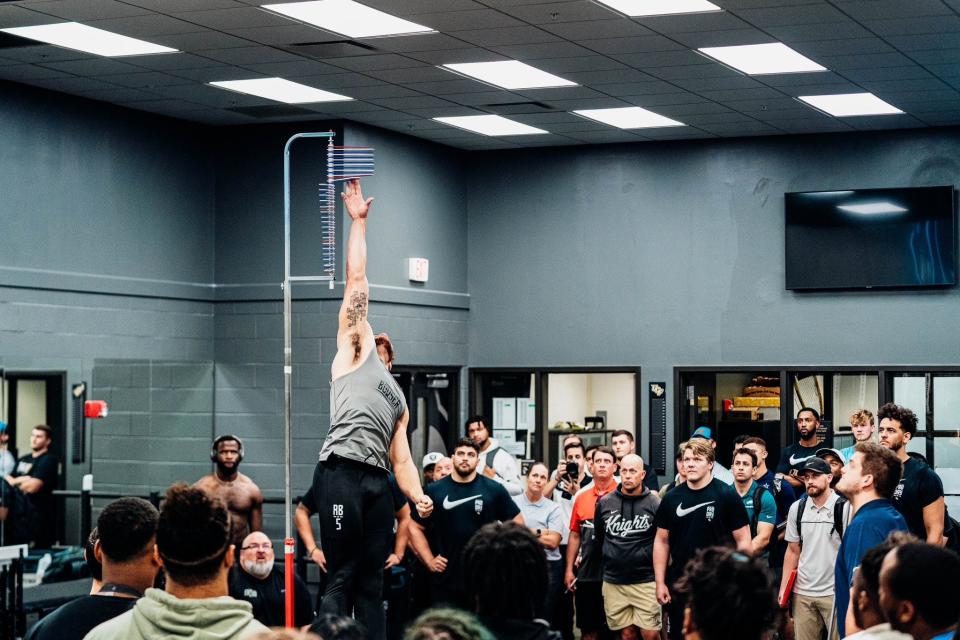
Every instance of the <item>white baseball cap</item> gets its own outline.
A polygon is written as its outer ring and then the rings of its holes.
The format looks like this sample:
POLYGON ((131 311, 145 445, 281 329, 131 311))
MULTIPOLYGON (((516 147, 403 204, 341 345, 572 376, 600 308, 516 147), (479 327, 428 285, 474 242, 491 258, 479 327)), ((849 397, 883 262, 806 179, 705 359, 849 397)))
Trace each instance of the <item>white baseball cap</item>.
POLYGON ((422 468, 425 469, 429 466, 432 466, 439 462, 444 456, 442 453, 434 452, 430 452, 423 457, 422 464, 422 468))

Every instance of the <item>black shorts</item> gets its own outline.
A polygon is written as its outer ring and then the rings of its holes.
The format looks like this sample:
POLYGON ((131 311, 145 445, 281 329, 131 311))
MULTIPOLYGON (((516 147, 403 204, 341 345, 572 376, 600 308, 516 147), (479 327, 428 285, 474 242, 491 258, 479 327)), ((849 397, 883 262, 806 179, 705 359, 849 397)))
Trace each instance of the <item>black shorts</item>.
POLYGON ((578 581, 575 587, 575 604, 577 627, 583 632, 590 632, 602 630, 606 627, 606 621, 602 593, 602 582, 582 582, 578 581))

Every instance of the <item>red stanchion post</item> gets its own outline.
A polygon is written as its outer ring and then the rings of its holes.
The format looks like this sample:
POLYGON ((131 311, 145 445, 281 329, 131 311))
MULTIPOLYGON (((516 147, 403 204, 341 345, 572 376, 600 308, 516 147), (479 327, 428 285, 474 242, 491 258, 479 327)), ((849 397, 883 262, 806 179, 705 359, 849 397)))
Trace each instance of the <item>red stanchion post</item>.
POLYGON ((295 539, 286 537, 284 545, 285 587, 285 624, 286 628, 294 628, 294 567, 295 539))

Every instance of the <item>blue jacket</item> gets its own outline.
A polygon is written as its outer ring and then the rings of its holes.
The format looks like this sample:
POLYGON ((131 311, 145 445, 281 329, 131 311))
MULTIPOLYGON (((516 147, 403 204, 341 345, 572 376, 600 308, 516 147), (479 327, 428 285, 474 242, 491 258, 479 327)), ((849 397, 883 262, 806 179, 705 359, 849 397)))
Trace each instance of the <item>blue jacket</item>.
POLYGON ((849 592, 853 577, 853 572, 860 564, 862 558, 868 550, 884 541, 891 531, 908 531, 905 520, 893 506, 890 500, 881 498, 864 504, 856 513, 844 532, 835 567, 835 597, 837 618, 841 639, 845 636, 843 627, 849 602, 849 592))

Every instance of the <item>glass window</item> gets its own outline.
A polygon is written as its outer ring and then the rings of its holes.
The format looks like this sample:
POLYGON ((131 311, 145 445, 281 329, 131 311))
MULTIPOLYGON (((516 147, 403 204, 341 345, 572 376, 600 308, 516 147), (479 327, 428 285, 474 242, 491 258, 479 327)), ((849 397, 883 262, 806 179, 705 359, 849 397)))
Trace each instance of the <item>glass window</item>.
POLYGON ((960 513, 960 431, 956 431, 952 436, 939 436, 934 439, 934 453, 936 464, 936 470, 943 483, 946 501, 950 514, 956 519, 960 513))
POLYGON ((960 429, 960 377, 954 376, 940 376, 934 375, 933 380, 934 429, 938 431, 945 430, 955 430, 960 429))
POLYGON ((635 401, 635 375, 631 373, 548 373, 547 378, 548 389, 547 422, 549 428, 566 428, 562 423, 577 428, 589 427, 609 430, 624 429, 635 431, 637 420, 635 401))
POLYGON ((493 372, 474 372, 471 403, 472 411, 485 417, 492 430, 492 436, 498 439, 503 447, 519 458, 534 457, 538 455, 536 444, 537 428, 535 416, 536 406, 536 374, 532 371, 497 371, 493 372))
POLYGON ((922 376, 895 376, 893 380, 893 402, 911 409, 917 414, 917 428, 919 433, 926 430, 926 378, 922 376))
POLYGON ((850 434, 850 418, 852 414, 861 409, 866 409, 876 415, 879 404, 879 376, 875 374, 836 374, 832 375, 833 405, 832 419, 835 430, 835 446, 840 447, 848 446, 854 442, 852 436, 841 434, 850 434), (848 444, 839 444, 846 441, 848 444))

